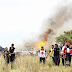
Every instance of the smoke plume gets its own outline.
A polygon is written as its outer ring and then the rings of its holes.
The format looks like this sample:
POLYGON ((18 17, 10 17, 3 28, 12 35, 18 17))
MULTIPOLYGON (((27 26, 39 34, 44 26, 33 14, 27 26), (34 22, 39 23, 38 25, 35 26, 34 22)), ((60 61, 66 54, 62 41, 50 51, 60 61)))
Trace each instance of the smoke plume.
MULTIPOLYGON (((44 31, 43 35, 45 35, 47 32, 48 36, 47 43, 47 47, 50 47, 52 43, 53 44, 55 42, 55 38, 59 29, 64 25, 62 24, 66 24, 64 23, 68 22, 68 20, 72 19, 72 6, 70 5, 66 5, 68 6, 64 6, 58 9, 54 16, 49 19, 48 20, 47 22, 49 23, 45 24, 44 25, 44 31), (52 30, 54 31, 51 31, 52 30)), ((42 38, 43 38, 43 37, 42 36, 42 38)))
MULTIPOLYGON (((28 43, 24 43, 26 44, 23 46, 27 47, 28 45, 33 48, 35 48, 38 43, 38 42, 42 41, 46 41, 46 46, 45 46, 47 50, 52 44, 56 43, 55 42, 55 38, 57 35, 58 30, 67 22, 71 19, 72 19, 72 5, 67 5, 63 6, 59 8, 57 8, 57 10, 55 14, 48 19, 47 20, 46 24, 43 24, 43 25, 42 29, 43 27, 42 32, 40 35, 38 39, 40 40, 36 41, 32 42, 34 41, 28 41, 28 43), (45 35, 48 34, 48 38, 46 40, 45 35)), ((62 31, 62 30, 61 29, 61 31, 62 31)))

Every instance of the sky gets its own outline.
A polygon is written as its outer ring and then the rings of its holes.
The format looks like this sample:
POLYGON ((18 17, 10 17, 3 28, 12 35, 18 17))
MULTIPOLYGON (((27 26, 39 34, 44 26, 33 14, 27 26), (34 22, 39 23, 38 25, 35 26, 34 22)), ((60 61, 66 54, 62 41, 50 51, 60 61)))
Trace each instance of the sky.
MULTIPOLYGON (((55 12, 56 8, 60 2, 61 4, 63 0, 0 0, 0 45, 4 47, 10 47, 11 44, 14 43, 16 47, 17 46, 23 44, 24 40, 26 40, 30 38, 32 38, 38 35, 39 35, 39 34, 41 31, 42 25, 44 20, 46 19, 55 12)), ((67 1, 65 0, 64 0, 65 2, 67 1)))

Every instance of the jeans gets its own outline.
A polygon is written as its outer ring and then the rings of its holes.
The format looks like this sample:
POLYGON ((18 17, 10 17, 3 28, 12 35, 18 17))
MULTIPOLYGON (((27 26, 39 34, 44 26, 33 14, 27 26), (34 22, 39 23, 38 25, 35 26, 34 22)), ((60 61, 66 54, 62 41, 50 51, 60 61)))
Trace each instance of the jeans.
POLYGON ((54 61, 55 65, 59 66, 60 62, 60 56, 54 56, 54 61))

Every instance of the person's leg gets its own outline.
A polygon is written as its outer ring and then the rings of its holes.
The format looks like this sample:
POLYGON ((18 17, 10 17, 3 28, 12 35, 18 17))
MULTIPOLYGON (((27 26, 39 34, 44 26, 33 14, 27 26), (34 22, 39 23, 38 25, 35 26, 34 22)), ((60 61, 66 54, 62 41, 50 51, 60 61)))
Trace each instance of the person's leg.
POLYGON ((54 57, 52 57, 53 63, 54 65, 55 61, 54 63, 54 57))
POLYGON ((71 64, 71 54, 69 57, 69 67, 71 64))
POLYGON ((10 55, 9 59, 10 57, 10 63, 12 61, 12 57, 10 55))
POLYGON ((40 63, 42 63, 42 58, 40 56, 40 63))
POLYGON ((64 66, 64 58, 62 58, 62 63, 64 66))
POLYGON ((66 58, 66 65, 69 66, 69 53, 67 53, 66 58))
POLYGON ((54 56, 53 58, 53 63, 54 61, 54 56))
POLYGON ((14 62, 15 57, 13 55, 11 59, 12 59, 12 62, 14 62))
POLYGON ((52 57, 53 63, 54 61, 54 57, 52 57))
POLYGON ((7 58, 7 63, 9 63, 9 55, 7 58))
POLYGON ((66 55, 66 66, 67 64, 67 53, 66 55))
POLYGON ((45 65, 45 58, 43 58, 43 62, 45 65))
POLYGON ((62 63, 64 66, 64 59, 62 54, 62 63))
POLYGON ((58 59, 58 63, 57 63, 59 67, 60 61, 60 56, 58 56, 57 59, 58 59))
POLYGON ((56 66, 57 64, 57 56, 54 56, 54 62, 56 66))
POLYGON ((11 68, 12 70, 13 68, 13 56, 10 56, 11 68))
POLYGON ((7 65, 7 56, 5 56, 5 61, 7 65))

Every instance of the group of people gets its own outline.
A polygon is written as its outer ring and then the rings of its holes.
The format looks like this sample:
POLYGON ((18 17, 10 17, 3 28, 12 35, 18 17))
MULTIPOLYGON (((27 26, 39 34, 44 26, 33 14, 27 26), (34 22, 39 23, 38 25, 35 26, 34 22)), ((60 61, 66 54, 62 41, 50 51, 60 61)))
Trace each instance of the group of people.
POLYGON ((62 58, 62 64, 66 66, 70 66, 71 65, 71 61, 72 49, 72 45, 68 42, 70 41, 67 41, 64 46, 60 47, 59 48, 58 44, 52 45, 52 46, 48 53, 47 52, 42 45, 41 50, 39 50, 38 54, 40 57, 40 63, 42 63, 42 60, 45 65, 46 58, 48 57, 49 54, 51 58, 52 56, 53 63, 57 66, 59 66, 60 62, 60 58, 62 58))
POLYGON ((8 51, 8 48, 6 47, 4 52, 3 55, 5 60, 8 65, 10 61, 12 63, 13 63, 15 59, 15 51, 14 44, 11 44, 11 46, 8 51))
MULTIPOLYGON (((40 63, 42 63, 42 60, 45 65, 46 58, 48 57, 49 54, 51 58, 52 56, 53 63, 57 66, 59 66, 60 62, 60 58, 62 58, 62 64, 68 66, 72 65, 71 64, 71 60, 72 50, 72 45, 68 42, 66 42, 64 46, 60 47, 59 48, 58 44, 52 45, 50 50, 49 50, 47 54, 47 52, 42 45, 41 50, 38 51, 38 54, 40 58, 40 63)), ((11 44, 11 46, 8 51, 8 48, 6 47, 4 52, 3 55, 5 60, 8 65, 9 62, 13 63, 15 59, 15 49, 14 44, 11 44)))

